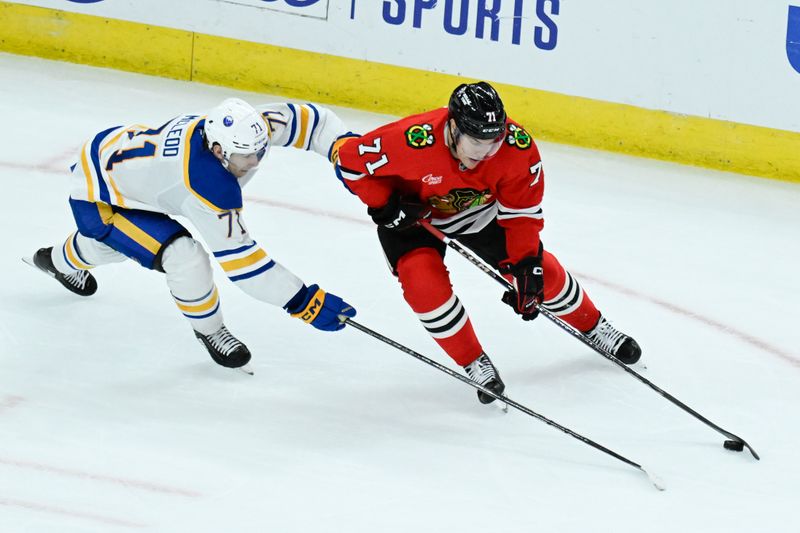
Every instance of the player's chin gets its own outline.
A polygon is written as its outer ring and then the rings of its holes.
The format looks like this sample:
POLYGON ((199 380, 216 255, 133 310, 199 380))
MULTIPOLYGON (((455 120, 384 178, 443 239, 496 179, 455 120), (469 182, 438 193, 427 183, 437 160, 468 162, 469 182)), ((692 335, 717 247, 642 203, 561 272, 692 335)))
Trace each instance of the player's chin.
POLYGON ((469 169, 473 169, 479 165, 482 161, 483 160, 477 159, 469 158, 465 158, 461 160, 461 162, 464 166, 465 167, 469 169))

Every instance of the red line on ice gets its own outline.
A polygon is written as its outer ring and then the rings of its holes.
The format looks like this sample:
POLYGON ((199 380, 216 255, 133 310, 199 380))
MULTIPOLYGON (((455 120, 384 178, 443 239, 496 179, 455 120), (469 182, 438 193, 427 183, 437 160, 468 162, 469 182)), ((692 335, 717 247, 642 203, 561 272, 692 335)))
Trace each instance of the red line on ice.
POLYGON ((791 354, 760 339, 727 325, 666 301, 639 293, 626 287, 599 279, 592 276, 575 272, 578 276, 626 295, 643 300, 679 315, 696 320, 723 333, 737 338, 741 341, 778 357, 795 366, 800 368, 800 360, 791 354))
POLYGON ((74 511, 53 506, 19 500, 0 498, 0 505, 11 507, 16 507, 36 511, 90 520, 105 524, 133 528, 139 528, 148 527, 144 524, 116 518, 78 511, 74 511))
POLYGON ((195 498, 203 495, 195 491, 143 481, 125 478, 92 473, 33 462, 8 459, 0 457, 0 464, 33 470, 70 477, 110 483, 151 492, 177 495, 195 498))
POLYGON ((23 397, 12 395, 5 395, 0 402, 0 414, 8 410, 15 408, 25 400, 23 397))
POLYGON ((4 161, 0 161, 0 168, 7 168, 15 170, 32 170, 56 174, 67 174, 69 171, 69 157, 76 158, 79 148, 75 147, 64 151, 49 158, 37 164, 28 164, 4 161))

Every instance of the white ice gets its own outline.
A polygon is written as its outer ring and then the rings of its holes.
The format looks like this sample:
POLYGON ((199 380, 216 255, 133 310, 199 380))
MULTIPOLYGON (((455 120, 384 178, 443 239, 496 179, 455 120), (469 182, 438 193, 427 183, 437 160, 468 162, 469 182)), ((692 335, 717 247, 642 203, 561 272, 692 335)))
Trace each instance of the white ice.
MULTIPOLYGON (((800 466, 800 337, 798 333, 800 196, 798 185, 541 143, 547 177, 545 244, 577 275, 605 315, 640 341, 645 355, 636 370, 719 425, 747 439, 763 459, 722 449, 724 438, 544 320, 524 324, 499 301, 500 287, 456 254, 447 254, 454 284, 485 347, 502 372, 511 398, 640 464, 662 478, 668 491, 657 492, 642 472, 513 409, 507 414, 478 404, 473 389, 351 328, 335 334, 320 333, 276 309, 246 297, 216 269, 227 325, 253 351, 253 378, 215 365, 194 338, 189 326, 174 306, 161 276, 129 262, 96 269, 99 293, 82 300, 19 260, 40 247, 59 243, 74 227, 68 208, 66 168, 83 139, 108 126, 124 123, 158 124, 183 111, 201 111, 235 93, 254 102, 283 100, 279 97, 0 54, 2 281, 0 285, 0 532, 109 532, 130 529, 164 532, 550 532, 797 532, 800 466)), ((342 187, 323 158, 291 149, 276 149, 245 193, 249 229, 276 260, 357 306, 359 321, 456 370, 414 318, 388 271, 363 206, 342 187)), ((392 118, 346 109, 336 109, 355 131, 367 130, 392 118)))

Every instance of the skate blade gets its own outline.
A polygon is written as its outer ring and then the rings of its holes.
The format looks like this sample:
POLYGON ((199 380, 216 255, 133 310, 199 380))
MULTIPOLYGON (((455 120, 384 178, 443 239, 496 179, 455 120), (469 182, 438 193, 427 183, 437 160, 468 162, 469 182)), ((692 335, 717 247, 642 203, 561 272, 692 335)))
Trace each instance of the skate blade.
POLYGON ((38 271, 52 278, 56 278, 54 274, 45 270, 40 269, 34 262, 33 260, 33 256, 28 256, 30 257, 22 257, 21 260, 28 265, 32 267, 38 271))
POLYGON ((246 374, 252 376, 254 375, 254 371, 249 363, 235 369, 241 372, 246 374))

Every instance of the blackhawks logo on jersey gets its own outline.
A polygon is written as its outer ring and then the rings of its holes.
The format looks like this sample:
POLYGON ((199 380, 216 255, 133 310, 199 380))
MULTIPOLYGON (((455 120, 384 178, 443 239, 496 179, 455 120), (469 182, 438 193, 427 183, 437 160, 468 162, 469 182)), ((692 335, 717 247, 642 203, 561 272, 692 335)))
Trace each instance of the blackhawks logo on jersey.
POLYGON ((507 137, 507 142, 511 145, 523 150, 530 148, 532 141, 530 134, 523 128, 513 124, 509 124, 508 129, 509 133, 507 137))
POLYGON ((467 188, 460 188, 458 189, 452 189, 447 195, 430 197, 429 202, 431 206, 444 213, 451 214, 457 213, 467 209, 485 204, 493 200, 493 196, 489 190, 479 191, 475 189, 467 188))
POLYGON ((418 149, 427 147, 433 145, 435 140, 432 131, 432 124, 419 124, 413 125, 406 130, 405 134, 406 142, 410 147, 418 149))

